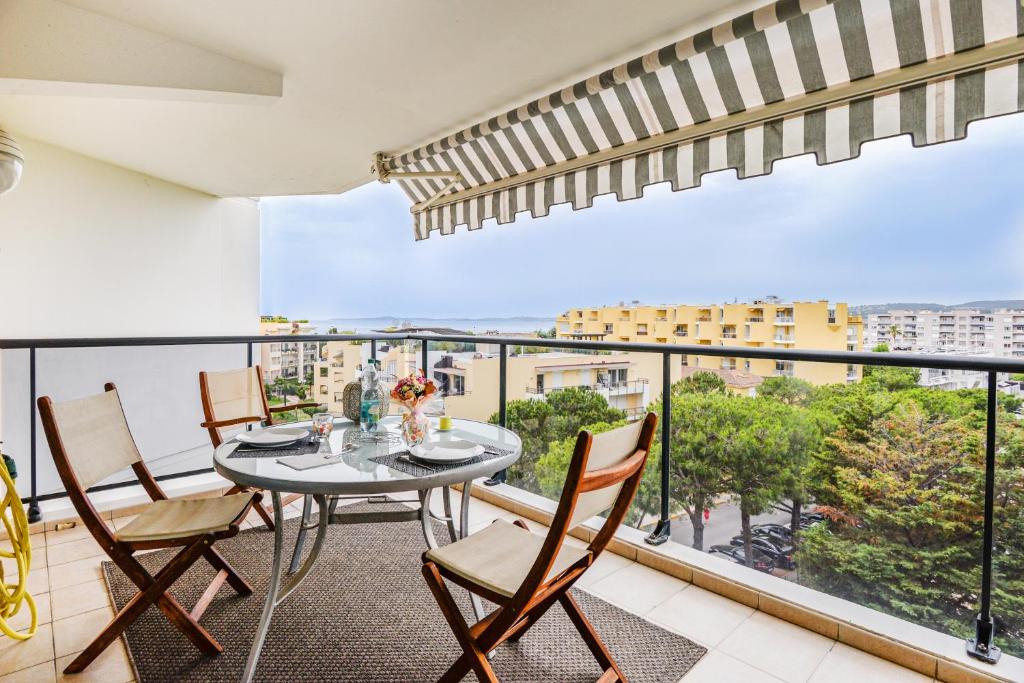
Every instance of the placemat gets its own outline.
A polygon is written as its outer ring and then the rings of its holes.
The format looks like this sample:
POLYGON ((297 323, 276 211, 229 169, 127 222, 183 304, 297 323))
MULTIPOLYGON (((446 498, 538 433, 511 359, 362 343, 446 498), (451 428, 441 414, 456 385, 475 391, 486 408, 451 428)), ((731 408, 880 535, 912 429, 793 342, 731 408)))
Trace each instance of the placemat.
POLYGON ((412 476, 424 476, 458 469, 465 466, 481 463, 506 456, 513 452, 513 449, 507 449, 485 445, 485 452, 464 462, 455 464, 421 464, 399 459, 399 455, 408 457, 409 452, 405 450, 369 458, 372 461, 412 476))
POLYGON ((277 449, 271 448, 253 448, 242 445, 226 457, 227 459, 240 458, 260 458, 283 457, 315 453, 319 451, 321 444, 318 442, 310 442, 304 439, 303 441, 286 447, 277 449))

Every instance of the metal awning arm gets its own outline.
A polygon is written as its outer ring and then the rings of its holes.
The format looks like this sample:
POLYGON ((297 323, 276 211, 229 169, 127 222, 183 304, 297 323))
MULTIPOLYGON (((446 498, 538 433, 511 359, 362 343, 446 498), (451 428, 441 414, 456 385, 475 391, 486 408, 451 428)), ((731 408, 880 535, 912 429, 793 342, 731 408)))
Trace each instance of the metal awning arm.
POLYGON ((389 183, 391 179, 413 178, 435 178, 448 180, 447 184, 425 201, 415 204, 411 209, 412 213, 420 212, 428 208, 437 201, 463 179, 462 173, 455 171, 392 171, 388 166, 391 157, 383 152, 377 152, 374 156, 374 161, 371 171, 381 183, 389 183))

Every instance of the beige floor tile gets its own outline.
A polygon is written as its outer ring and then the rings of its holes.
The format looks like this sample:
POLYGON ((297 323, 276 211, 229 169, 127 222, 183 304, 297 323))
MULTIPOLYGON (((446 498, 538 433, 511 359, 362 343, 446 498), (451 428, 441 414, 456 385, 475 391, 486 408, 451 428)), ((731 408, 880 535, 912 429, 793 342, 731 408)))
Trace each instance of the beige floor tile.
MULTIPOLYGON (((32 596, 36 607, 37 625, 47 624, 51 622, 51 605, 49 593, 41 593, 32 596)), ((7 619, 7 625, 16 631, 23 633, 27 631, 31 623, 31 613, 26 603, 23 602, 17 614, 7 619)))
POLYGON ((718 647, 721 651, 786 681, 806 681, 835 643, 833 640, 758 611, 737 627, 718 647))
POLYGON ((48 569, 44 567, 30 571, 27 578, 26 588, 32 595, 49 592, 49 574, 48 569))
POLYGON ((629 611, 642 616, 689 585, 679 580, 636 563, 614 572, 589 587, 590 592, 629 611))
POLYGON ((53 661, 48 661, 8 675, 0 676, 0 683, 53 683, 56 679, 55 666, 53 661))
POLYGON ((102 579, 101 564, 108 558, 104 555, 100 555, 59 565, 48 569, 49 581, 51 591, 61 588, 78 584, 102 579))
POLYGON ((54 651, 56 656, 60 657, 83 650, 97 637, 113 618, 114 614, 112 608, 106 607, 93 610, 53 622, 53 631, 54 651))
POLYGON ((87 683, 130 683, 135 680, 133 671, 125 649, 121 640, 116 640, 80 674, 64 674, 62 670, 72 662, 77 653, 67 655, 59 658, 56 662, 57 680, 68 683, 74 682, 87 683))
POLYGON ((864 683, 868 681, 885 681, 889 683, 926 683, 932 679, 919 673, 851 647, 842 643, 837 643, 821 662, 810 679, 810 683, 864 683))
POLYGON ((588 589, 601 580, 613 573, 636 563, 612 552, 604 551, 595 562, 583 575, 575 584, 579 587, 588 589))
POLYGON ((710 650, 678 683, 781 683, 778 679, 745 663, 716 650, 710 650))
POLYGON ((103 607, 109 607, 111 602, 104 580, 96 580, 56 589, 51 592, 54 620, 60 620, 89 611, 103 607))
POLYGON ((39 627, 35 636, 25 641, 18 641, 8 638, 0 638, 0 676, 23 670, 52 660, 54 656, 52 629, 50 623, 39 627))
POLYGON ((91 534, 84 523, 78 523, 73 527, 57 531, 47 531, 45 535, 45 540, 48 547, 54 545, 90 538, 92 538, 91 534))
POLYGON ((52 567, 80 560, 104 555, 103 551, 93 538, 87 538, 47 547, 47 566, 52 567))
POLYGON ((689 586, 656 607, 646 615, 646 618, 665 627, 711 647, 716 647, 745 620, 753 614, 754 609, 694 585, 689 586))

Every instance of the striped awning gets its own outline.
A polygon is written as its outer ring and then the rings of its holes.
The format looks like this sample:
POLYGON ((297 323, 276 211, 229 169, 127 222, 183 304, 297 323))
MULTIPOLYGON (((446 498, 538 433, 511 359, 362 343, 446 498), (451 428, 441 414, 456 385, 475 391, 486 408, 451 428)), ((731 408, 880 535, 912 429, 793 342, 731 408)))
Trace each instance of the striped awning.
POLYGON ((382 181, 391 172, 413 202, 416 239, 454 232, 458 225, 478 230, 489 219, 508 224, 524 211, 535 217, 546 215, 552 205, 569 203, 574 210, 591 206, 595 196, 612 193, 621 201, 639 197, 647 185, 668 182, 675 191, 699 186, 702 174, 733 168, 741 179, 770 173, 775 160, 813 152, 820 165, 857 157, 864 142, 908 133, 916 147, 965 137, 970 121, 1024 110, 1024 8, 1021 0, 780 0, 425 146, 383 160, 382 181))

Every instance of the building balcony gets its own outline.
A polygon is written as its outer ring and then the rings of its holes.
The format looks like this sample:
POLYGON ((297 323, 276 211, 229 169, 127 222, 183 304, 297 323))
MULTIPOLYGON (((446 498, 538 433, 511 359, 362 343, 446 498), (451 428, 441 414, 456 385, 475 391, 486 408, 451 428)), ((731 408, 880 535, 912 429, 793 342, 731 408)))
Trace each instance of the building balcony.
POLYGON ((790 325, 794 324, 794 318, 791 316, 777 316, 774 320, 774 325, 790 325))
POLYGON ((612 382, 601 382, 590 384, 583 384, 567 386, 544 386, 528 385, 525 390, 528 395, 541 397, 563 389, 571 388, 595 391, 607 397, 637 394, 643 394, 648 388, 650 382, 646 379, 641 379, 612 382))
POLYGON ((787 344, 791 344, 795 343, 795 337, 791 336, 780 335, 776 335, 772 340, 776 343, 787 344))

